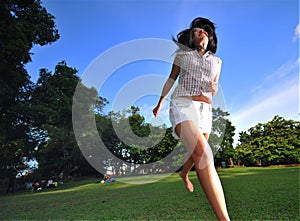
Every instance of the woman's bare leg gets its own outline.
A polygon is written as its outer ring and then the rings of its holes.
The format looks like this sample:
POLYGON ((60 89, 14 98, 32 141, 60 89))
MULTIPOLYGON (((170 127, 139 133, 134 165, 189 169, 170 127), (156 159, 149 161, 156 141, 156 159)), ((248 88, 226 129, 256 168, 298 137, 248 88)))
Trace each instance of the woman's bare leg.
POLYGON ((197 170, 197 174, 201 185, 219 221, 220 220, 230 220, 229 217, 227 210, 224 194, 221 182, 217 173, 213 162, 206 167, 206 168, 201 170, 197 170))
MULTIPOLYGON (((194 190, 193 185, 190 181, 188 177, 188 174, 194 165, 194 162, 191 156, 188 156, 188 158, 185 162, 182 169, 179 173, 179 175, 183 180, 187 189, 191 192, 194 190)), ((207 141, 209 138, 209 134, 207 133, 205 133, 203 134, 207 141)))
POLYGON ((182 179, 183 180, 186 187, 190 192, 193 192, 194 190, 193 184, 191 182, 188 177, 188 174, 192 167, 193 167, 194 163, 193 159, 191 158, 193 157, 189 157, 185 162, 183 166, 183 168, 179 173, 179 175, 182 179))
POLYGON ((205 137, 194 125, 192 121, 184 121, 176 126, 175 131, 180 136, 181 140, 191 153, 191 157, 195 165, 197 175, 200 183, 212 207, 215 214, 219 220, 229 220, 225 199, 222 186, 218 175, 214 166, 212 153, 208 151, 210 149, 208 145, 207 141, 205 137))

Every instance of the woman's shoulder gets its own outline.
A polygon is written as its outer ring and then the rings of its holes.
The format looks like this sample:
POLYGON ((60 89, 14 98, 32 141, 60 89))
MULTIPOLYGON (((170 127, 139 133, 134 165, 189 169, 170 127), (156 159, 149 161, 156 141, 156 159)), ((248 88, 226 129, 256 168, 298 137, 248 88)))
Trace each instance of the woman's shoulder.
POLYGON ((185 49, 187 50, 178 50, 176 53, 177 56, 181 56, 188 55, 192 54, 194 50, 190 49, 185 49))
POLYGON ((176 52, 176 56, 174 56, 178 59, 180 60, 178 61, 182 61, 189 57, 191 57, 191 56, 193 52, 193 50, 179 50, 176 52))
POLYGON ((222 63, 222 59, 220 57, 209 51, 208 50, 209 57, 210 55, 213 60, 214 60, 218 63, 222 63))

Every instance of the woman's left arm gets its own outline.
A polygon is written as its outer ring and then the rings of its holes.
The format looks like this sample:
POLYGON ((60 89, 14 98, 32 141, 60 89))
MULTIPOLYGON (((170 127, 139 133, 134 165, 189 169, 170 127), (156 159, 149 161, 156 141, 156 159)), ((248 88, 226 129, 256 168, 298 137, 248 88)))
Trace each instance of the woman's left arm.
POLYGON ((218 82, 221 70, 221 66, 222 62, 220 59, 219 67, 217 71, 216 75, 212 82, 210 82, 210 89, 212 93, 212 96, 215 96, 217 94, 218 90, 218 82))
POLYGON ((218 81, 220 73, 218 73, 215 78, 211 83, 210 81, 210 87, 212 94, 212 96, 215 96, 217 94, 218 90, 218 81))

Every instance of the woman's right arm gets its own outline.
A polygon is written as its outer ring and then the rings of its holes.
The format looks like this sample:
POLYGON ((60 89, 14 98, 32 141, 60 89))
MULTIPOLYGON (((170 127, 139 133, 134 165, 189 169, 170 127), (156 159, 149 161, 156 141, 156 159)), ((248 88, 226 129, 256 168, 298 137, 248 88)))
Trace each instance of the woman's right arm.
POLYGON ((180 58, 176 57, 172 66, 172 69, 170 73, 169 77, 165 83, 162 90, 161 96, 159 100, 157 105, 156 106, 153 110, 153 113, 155 117, 157 116, 159 112, 166 97, 170 91, 175 82, 178 77, 180 70, 179 63, 179 59, 180 58))

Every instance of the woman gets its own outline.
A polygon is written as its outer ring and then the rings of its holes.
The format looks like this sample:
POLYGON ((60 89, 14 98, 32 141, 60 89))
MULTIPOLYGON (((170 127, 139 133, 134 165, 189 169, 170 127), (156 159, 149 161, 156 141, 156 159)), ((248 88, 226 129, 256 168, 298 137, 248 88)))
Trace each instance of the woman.
POLYGON ((154 116, 157 116, 167 95, 170 91, 175 81, 179 78, 178 84, 171 96, 170 109, 170 117, 175 137, 179 138, 187 148, 189 155, 184 164, 182 170, 178 173, 184 182, 187 189, 193 193, 193 186, 188 177, 189 170, 194 166, 200 183, 212 207, 214 212, 219 220, 229 220, 222 186, 214 165, 213 156, 207 141, 212 128, 212 97, 217 93, 218 87, 218 81, 221 69, 222 60, 215 55, 217 48, 217 38, 214 24, 206 18, 198 17, 191 22, 189 29, 184 30, 177 35, 177 40, 172 39, 178 44, 179 48, 174 61, 170 75, 163 88, 162 93, 157 105, 153 110, 154 116))

